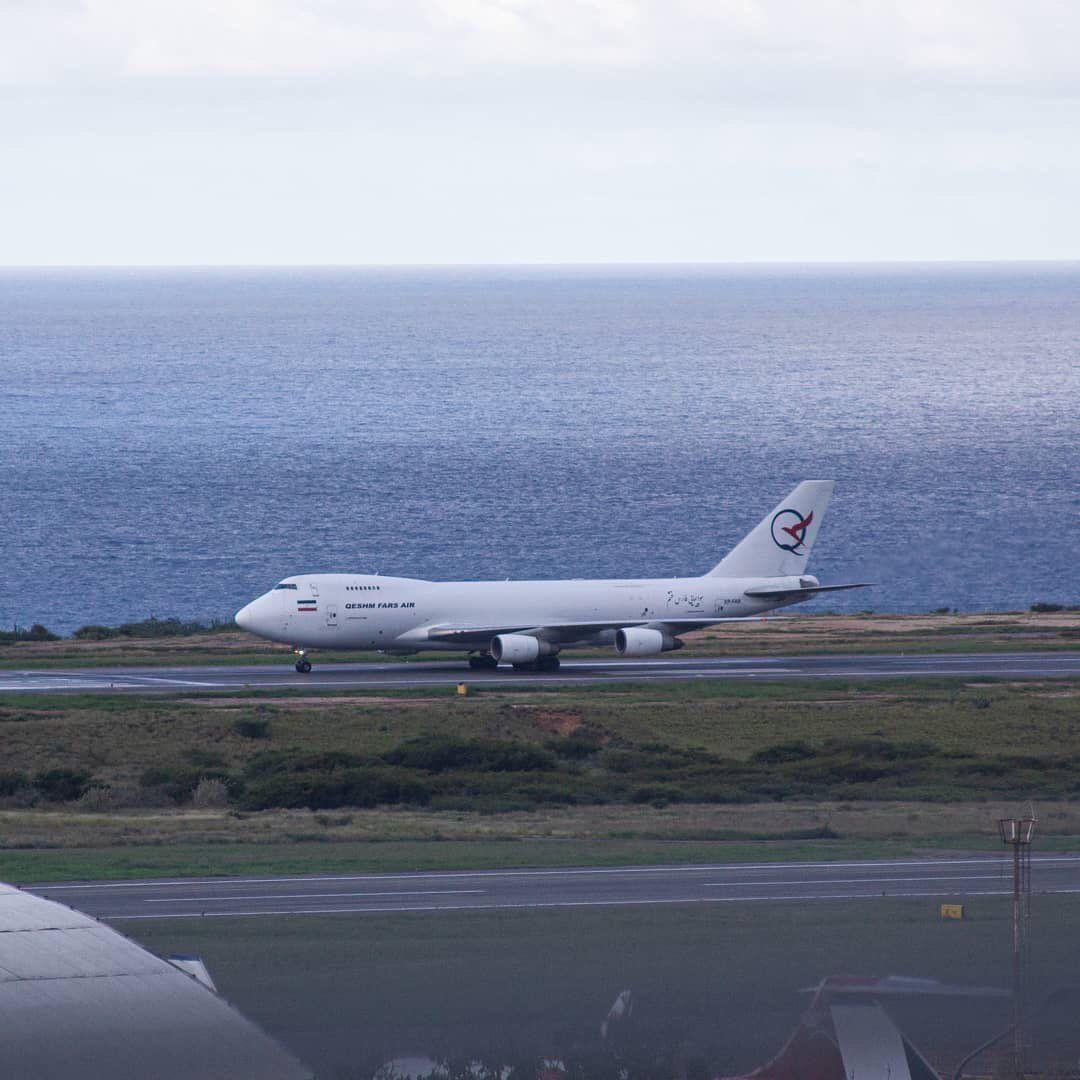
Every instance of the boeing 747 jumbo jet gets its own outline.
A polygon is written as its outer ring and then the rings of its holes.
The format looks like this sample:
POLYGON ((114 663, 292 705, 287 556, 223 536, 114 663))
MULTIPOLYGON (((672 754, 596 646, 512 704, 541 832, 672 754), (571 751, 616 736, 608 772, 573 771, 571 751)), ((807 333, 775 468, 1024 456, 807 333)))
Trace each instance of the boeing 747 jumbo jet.
POLYGON ((562 648, 613 645, 621 657, 646 657, 683 647, 678 635, 721 622, 751 617, 831 591, 864 587, 868 583, 823 585, 805 570, 835 482, 811 479, 800 484, 721 561, 703 576, 665 579, 440 582, 365 574, 303 574, 287 578, 235 614, 237 625, 261 637, 294 646, 297 672, 310 672, 307 648, 376 650, 397 655, 427 650, 468 651, 470 667, 495 669, 501 662, 526 670, 557 671, 562 648))

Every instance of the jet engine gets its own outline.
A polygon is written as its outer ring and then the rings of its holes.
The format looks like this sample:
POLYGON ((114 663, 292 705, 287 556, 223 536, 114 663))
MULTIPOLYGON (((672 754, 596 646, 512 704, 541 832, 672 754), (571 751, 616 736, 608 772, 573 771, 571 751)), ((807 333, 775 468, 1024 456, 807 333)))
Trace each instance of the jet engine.
POLYGON ((503 634, 492 637, 489 650, 496 661, 515 664, 530 663, 540 657, 554 654, 557 650, 548 642, 529 635, 513 634, 503 634))
POLYGON ((682 648, 684 643, 680 640, 653 628, 643 627, 617 629, 615 636, 615 646, 618 653, 624 656, 644 656, 653 655, 682 648))

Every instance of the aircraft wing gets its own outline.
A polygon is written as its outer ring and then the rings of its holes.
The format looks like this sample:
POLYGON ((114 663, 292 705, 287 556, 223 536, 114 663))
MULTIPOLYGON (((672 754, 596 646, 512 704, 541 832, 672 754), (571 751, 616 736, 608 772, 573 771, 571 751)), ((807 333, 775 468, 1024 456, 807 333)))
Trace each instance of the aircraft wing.
POLYGON ((752 597, 771 598, 781 598, 787 596, 798 596, 814 594, 824 592, 839 591, 867 587, 871 587, 874 583, 854 583, 848 584, 817 586, 806 588, 771 588, 767 586, 755 587, 745 590, 745 595, 752 597))
POLYGON ((475 642, 487 643, 491 637, 501 634, 524 634, 554 641, 572 641, 603 631, 631 627, 663 627, 675 632, 703 628, 720 622, 745 621, 762 618, 758 616, 697 617, 664 619, 660 618, 611 620, 599 622, 566 621, 548 622, 541 625, 526 623, 479 626, 435 626, 427 629, 427 639, 448 642, 467 644, 475 642))

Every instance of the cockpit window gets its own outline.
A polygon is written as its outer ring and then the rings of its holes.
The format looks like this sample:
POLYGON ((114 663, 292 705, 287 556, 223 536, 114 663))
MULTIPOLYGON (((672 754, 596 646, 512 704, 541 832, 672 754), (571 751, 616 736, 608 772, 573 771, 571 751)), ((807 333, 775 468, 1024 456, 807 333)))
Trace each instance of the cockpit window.
POLYGON ((298 586, 294 583, 279 583, 273 588, 276 590, 287 589, 296 590, 298 586))

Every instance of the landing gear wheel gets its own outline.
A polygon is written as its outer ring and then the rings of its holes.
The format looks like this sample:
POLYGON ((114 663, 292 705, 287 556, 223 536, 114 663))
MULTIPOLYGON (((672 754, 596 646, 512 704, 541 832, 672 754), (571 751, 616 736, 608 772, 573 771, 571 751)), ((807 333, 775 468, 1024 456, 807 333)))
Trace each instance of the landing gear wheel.
POLYGON ((312 664, 307 659, 300 659, 296 661, 295 668, 298 673, 305 674, 309 673, 312 669, 312 664))
POLYGON ((559 670, 560 666, 560 662, 557 656, 552 655, 541 657, 534 661, 513 664, 513 668, 517 671, 548 672, 554 672, 559 670))
POLYGON ((484 653, 484 654, 469 655, 469 665, 472 670, 495 670, 498 666, 498 662, 491 654, 484 653))

